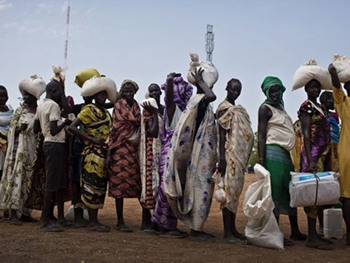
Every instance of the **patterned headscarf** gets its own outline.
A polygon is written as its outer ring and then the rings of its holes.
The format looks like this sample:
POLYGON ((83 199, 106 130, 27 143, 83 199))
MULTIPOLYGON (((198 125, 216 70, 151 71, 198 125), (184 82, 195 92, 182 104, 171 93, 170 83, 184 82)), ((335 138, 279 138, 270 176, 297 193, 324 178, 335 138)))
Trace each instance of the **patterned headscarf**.
POLYGON ((267 98, 264 102, 265 103, 272 102, 269 96, 269 92, 271 87, 275 86, 279 86, 281 91, 280 94, 279 103, 283 106, 284 106, 283 95, 286 89, 283 84, 281 80, 279 78, 272 76, 266 76, 261 86, 262 91, 263 91, 267 98))
MULTIPOLYGON (((174 101, 176 104, 180 109, 182 112, 186 107, 187 103, 191 97, 192 96, 193 88, 188 82, 184 81, 182 77, 178 76, 173 78, 174 88, 174 101)), ((165 90, 167 86, 167 83, 163 83, 161 87, 162 90, 165 90)))

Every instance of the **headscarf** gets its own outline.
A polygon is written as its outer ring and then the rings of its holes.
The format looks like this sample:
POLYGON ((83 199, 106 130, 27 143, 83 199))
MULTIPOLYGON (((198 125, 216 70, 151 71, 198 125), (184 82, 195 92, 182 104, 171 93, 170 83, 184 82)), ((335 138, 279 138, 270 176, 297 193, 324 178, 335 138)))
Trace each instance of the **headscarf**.
POLYGON ((263 91, 267 98, 264 102, 265 103, 269 103, 273 101, 270 99, 269 92, 271 87, 276 86, 280 87, 280 91, 279 105, 280 103, 283 107, 284 106, 283 95, 286 89, 283 84, 281 80, 279 78, 272 76, 266 76, 261 86, 262 91, 263 91))
MULTIPOLYGON (((173 78, 174 88, 174 101, 176 104, 180 109, 182 112, 186 107, 187 103, 191 97, 192 96, 193 88, 188 82, 184 81, 182 77, 178 76, 173 78)), ((167 86, 167 83, 163 83, 161 87, 162 90, 165 90, 167 86)))
POLYGON ((126 79, 122 82, 120 91, 121 95, 123 93, 123 89, 126 84, 129 83, 133 85, 135 89, 136 92, 135 93, 139 90, 139 88, 138 84, 134 81, 129 79, 126 79))

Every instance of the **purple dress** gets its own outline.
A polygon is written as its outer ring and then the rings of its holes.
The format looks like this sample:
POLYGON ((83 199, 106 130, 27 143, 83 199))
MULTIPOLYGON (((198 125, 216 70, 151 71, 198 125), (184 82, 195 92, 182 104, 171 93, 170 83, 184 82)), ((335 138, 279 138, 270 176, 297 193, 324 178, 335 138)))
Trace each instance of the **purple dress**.
MULTIPOLYGON (((164 112, 164 126, 163 135, 161 139, 162 143, 161 155, 159 171, 159 184, 158 193, 156 198, 156 202, 151 221, 156 224, 160 227, 166 230, 175 230, 177 227, 177 219, 172 210, 170 206, 164 193, 164 178, 163 176, 171 141, 174 131, 174 130, 170 128, 166 128, 167 120, 166 105, 165 103, 164 112)), ((192 95, 192 86, 183 80, 182 77, 174 77, 174 101, 179 109, 182 111, 186 108, 186 104, 192 95)), ((163 84, 161 89, 166 90, 166 84, 163 84)))

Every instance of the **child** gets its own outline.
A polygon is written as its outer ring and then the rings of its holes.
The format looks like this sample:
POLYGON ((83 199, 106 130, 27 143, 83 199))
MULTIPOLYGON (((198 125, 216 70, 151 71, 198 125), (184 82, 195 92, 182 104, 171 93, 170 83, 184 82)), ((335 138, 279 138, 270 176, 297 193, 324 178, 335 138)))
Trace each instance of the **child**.
POLYGON ((44 138, 44 143, 43 145, 45 158, 46 176, 46 184, 44 196, 44 201, 41 219, 41 227, 43 231, 52 232, 56 232, 64 230, 60 227, 66 227, 71 226, 69 222, 65 220, 64 213, 64 194, 66 186, 65 165, 65 159, 66 155, 65 148, 65 132, 64 127, 72 122, 67 118, 63 123, 61 120, 61 111, 59 105, 63 92, 63 83, 53 80, 46 85, 46 97, 43 103, 38 106, 34 127, 35 131, 38 132, 41 128, 44 138), (50 223, 50 210, 51 202, 56 196, 58 215, 57 225, 50 223))

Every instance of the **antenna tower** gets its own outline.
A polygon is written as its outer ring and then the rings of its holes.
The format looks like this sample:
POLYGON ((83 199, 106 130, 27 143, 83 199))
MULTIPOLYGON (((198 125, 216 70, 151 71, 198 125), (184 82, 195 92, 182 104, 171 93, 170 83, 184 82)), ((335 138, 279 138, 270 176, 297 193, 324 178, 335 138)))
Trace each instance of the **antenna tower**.
POLYGON ((206 56, 207 61, 213 62, 212 61, 212 56, 214 48, 214 38, 213 25, 211 25, 207 24, 206 41, 206 46, 205 44, 206 50, 207 58, 206 56))
POLYGON ((68 49, 69 32, 70 16, 70 0, 68 0, 67 4, 67 8, 66 25, 66 37, 65 41, 64 56, 64 66, 66 69, 67 65, 68 49))

